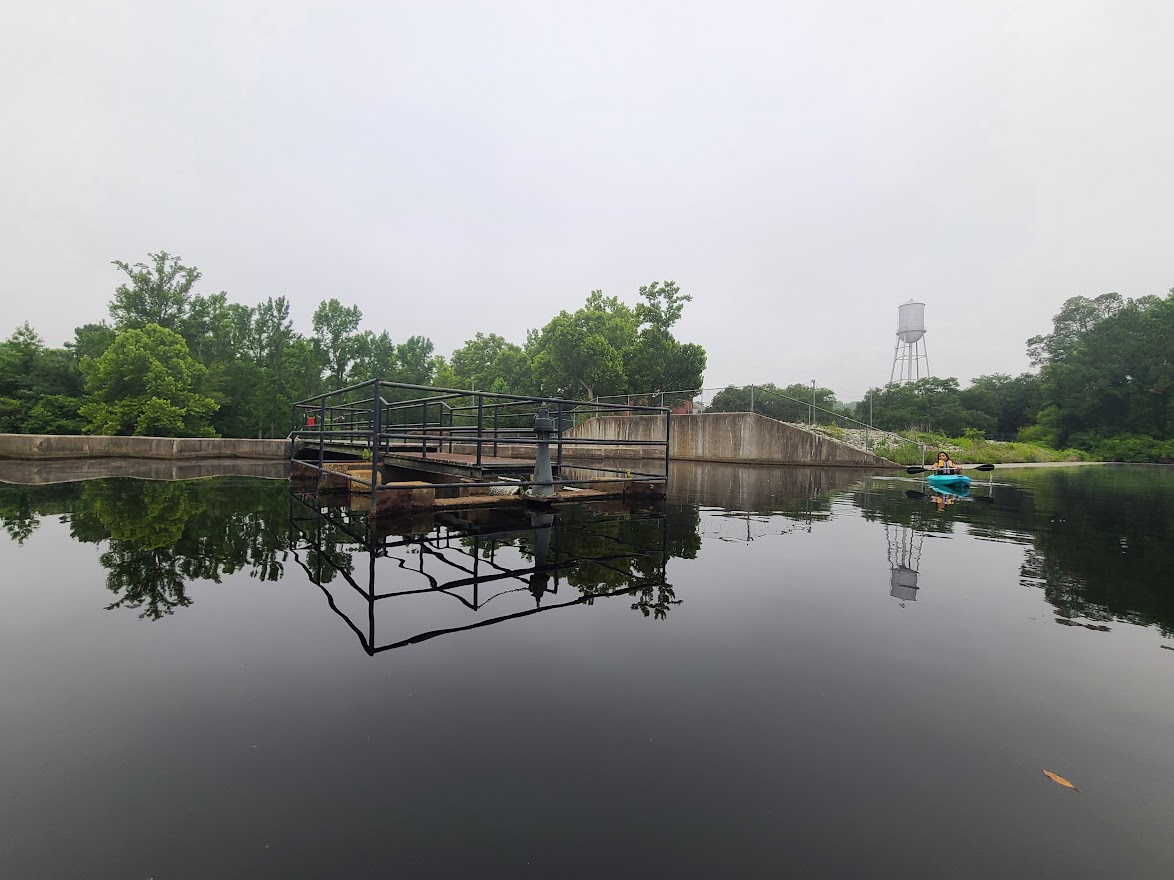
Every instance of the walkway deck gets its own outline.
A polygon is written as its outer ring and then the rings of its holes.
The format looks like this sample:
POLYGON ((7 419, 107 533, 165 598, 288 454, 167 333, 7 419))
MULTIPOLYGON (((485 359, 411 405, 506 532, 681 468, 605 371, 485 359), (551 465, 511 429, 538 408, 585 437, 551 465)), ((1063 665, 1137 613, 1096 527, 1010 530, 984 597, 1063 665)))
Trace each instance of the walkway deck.
POLYGON ((395 467, 402 467, 425 472, 455 476, 480 478, 488 474, 527 474, 533 471, 535 463, 533 458, 496 457, 483 455, 479 465, 475 454, 434 452, 429 452, 426 456, 420 453, 395 452, 381 454, 382 463, 395 467))

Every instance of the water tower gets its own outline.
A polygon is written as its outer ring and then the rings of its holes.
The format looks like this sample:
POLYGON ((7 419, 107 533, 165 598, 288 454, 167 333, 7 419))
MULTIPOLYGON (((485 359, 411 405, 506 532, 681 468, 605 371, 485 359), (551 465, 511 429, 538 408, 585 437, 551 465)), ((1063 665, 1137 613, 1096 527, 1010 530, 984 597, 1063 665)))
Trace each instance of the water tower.
POLYGON ((899 306, 899 321, 896 344, 890 382, 911 382, 930 375, 925 340, 924 303, 911 300, 899 306))

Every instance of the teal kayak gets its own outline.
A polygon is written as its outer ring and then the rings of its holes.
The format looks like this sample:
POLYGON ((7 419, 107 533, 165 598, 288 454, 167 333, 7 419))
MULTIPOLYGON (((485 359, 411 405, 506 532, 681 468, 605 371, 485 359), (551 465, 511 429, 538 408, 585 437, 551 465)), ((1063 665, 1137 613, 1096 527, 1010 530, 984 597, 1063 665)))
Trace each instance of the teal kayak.
POLYGON ((949 490, 956 492, 963 492, 968 491, 971 483, 970 477, 960 474, 931 474, 926 479, 927 483, 930 487, 949 490))

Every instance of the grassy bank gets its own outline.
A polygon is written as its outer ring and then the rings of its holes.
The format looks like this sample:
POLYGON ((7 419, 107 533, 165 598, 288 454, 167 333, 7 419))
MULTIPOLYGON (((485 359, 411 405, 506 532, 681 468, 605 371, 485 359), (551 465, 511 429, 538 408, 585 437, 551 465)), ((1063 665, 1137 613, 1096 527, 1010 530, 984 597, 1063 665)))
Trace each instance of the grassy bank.
POLYGON ((919 465, 923 463, 923 448, 926 463, 932 462, 939 451, 945 451, 958 463, 985 463, 1000 464, 1068 461, 1082 461, 1091 459, 1088 455, 1076 449, 1058 450, 1032 443, 987 441, 981 438, 949 438, 927 434, 911 434, 907 442, 897 445, 879 446, 874 450, 876 454, 905 465, 919 465))

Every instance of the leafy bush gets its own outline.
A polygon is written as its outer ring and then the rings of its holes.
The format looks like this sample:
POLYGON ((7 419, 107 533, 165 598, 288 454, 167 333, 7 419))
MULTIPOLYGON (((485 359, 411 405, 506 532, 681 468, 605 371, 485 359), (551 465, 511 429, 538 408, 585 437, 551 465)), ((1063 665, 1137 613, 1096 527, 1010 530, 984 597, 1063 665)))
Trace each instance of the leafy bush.
POLYGON ((1129 462, 1154 463, 1174 463, 1174 440, 1160 440, 1147 436, 1124 435, 1100 440, 1091 444, 1093 456, 1099 460, 1129 462))
POLYGON ((1086 456, 1076 449, 1057 450, 1038 445, 1019 442, 1008 443, 979 440, 970 437, 953 439, 934 437, 934 442, 927 442, 926 438, 933 435, 919 435, 905 444, 878 446, 874 451, 878 455, 903 465, 919 465, 934 460, 938 451, 947 451, 959 464, 978 463, 1005 464, 1087 460, 1086 456), (925 451, 923 460, 923 442, 925 451))
POLYGON ((1039 423, 1022 427, 1017 434, 1017 442, 1029 443, 1052 447, 1058 446, 1059 433, 1039 423))

